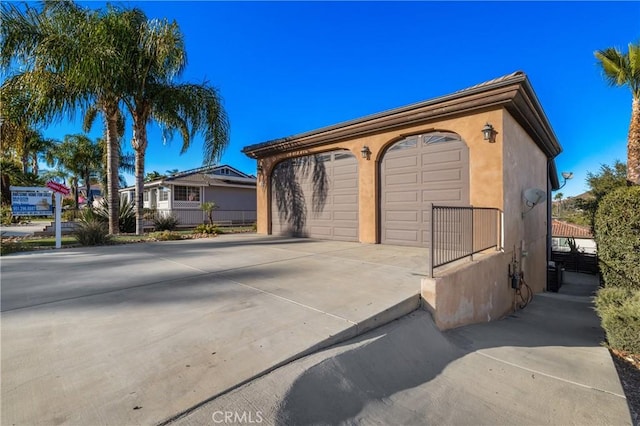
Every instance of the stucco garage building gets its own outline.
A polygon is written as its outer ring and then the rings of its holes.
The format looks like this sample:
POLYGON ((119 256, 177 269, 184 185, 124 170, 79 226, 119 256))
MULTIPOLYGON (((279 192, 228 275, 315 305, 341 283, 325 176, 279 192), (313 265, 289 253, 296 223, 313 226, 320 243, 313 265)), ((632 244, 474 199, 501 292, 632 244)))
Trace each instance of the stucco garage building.
MULTIPOLYGON (((549 208, 532 208, 523 199, 524 190, 535 188, 546 191, 547 195, 559 185, 554 159, 562 150, 526 75, 517 72, 449 95, 293 136, 245 147, 243 152, 258 160, 257 215, 257 232, 265 234, 284 234, 358 242, 430 247, 432 205, 488 207, 501 211, 500 262, 504 272, 513 258, 525 272, 529 285, 539 292, 545 287, 547 254, 549 243, 549 208), (482 131, 488 123, 495 131, 487 141, 482 131)), ((495 277, 507 285, 507 273, 495 277)), ((498 312, 510 304, 499 300, 498 312)))

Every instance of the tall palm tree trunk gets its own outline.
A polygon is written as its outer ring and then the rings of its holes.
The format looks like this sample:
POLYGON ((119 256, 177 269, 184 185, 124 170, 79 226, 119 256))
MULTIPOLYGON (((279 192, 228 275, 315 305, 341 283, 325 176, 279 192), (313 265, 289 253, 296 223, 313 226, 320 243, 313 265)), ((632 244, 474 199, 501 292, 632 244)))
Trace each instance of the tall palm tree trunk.
POLYGON ((111 105, 104 108, 106 136, 107 166, 107 197, 109 217, 109 234, 119 234, 119 180, 118 175, 120 158, 120 144, 118 134, 118 109, 116 105, 111 105))
POLYGON ((142 120, 142 125, 134 120, 134 136, 132 143, 135 153, 135 192, 136 224, 136 234, 140 236, 143 232, 143 203, 144 181, 145 156, 147 144, 146 122, 142 120))
POLYGON ((627 181, 636 185, 640 185, 640 98, 634 98, 632 102, 632 108, 631 121, 628 135, 627 150, 627 181))

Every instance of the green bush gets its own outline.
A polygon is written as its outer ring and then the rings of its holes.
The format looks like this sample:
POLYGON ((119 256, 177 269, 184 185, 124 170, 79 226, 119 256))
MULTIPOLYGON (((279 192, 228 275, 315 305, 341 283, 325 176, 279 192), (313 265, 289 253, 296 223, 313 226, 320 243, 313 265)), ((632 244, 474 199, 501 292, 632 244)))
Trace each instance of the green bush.
POLYGON ((0 244, 0 255, 4 255, 24 251, 23 245, 21 241, 16 239, 15 240, 5 239, 0 244))
POLYGON ((111 237, 108 233, 108 227, 102 220, 90 220, 88 221, 82 221, 74 233, 75 237, 80 244, 86 246, 91 246, 107 244, 111 241, 111 237))
POLYGON ((207 224, 201 224, 194 228, 193 233, 196 234, 217 234, 221 233, 219 228, 215 225, 207 224))
POLYGON ((0 220, 2 225, 11 225, 12 221, 12 211, 10 206, 8 205, 3 205, 0 209, 0 220))
POLYGON ((62 220, 65 221, 73 221, 81 217, 81 211, 73 209, 67 209, 69 210, 64 210, 61 215, 62 220))
POLYGON ((608 343, 611 348, 638 354, 640 351, 640 290, 627 288, 613 287, 600 289, 595 301, 597 311, 602 321, 602 326, 606 333, 608 343))
MULTIPOLYGON (((119 232, 124 233, 131 233, 136 231, 136 225, 135 208, 134 203, 129 201, 126 197, 121 197, 118 216, 119 216, 119 232)), ((99 220, 107 224, 109 220, 108 201, 104 198, 98 203, 98 207, 94 209, 94 213, 98 216, 99 220)))
POLYGON ((600 202, 595 219, 595 233, 601 272, 606 286, 616 286, 640 289, 640 236, 640 186, 620 188, 606 195, 600 202))
POLYGON ((165 230, 161 232, 154 232, 150 234, 151 237, 156 239, 159 241, 179 240, 182 239, 182 235, 179 234, 175 232, 173 232, 169 230, 165 230))
POLYGON ((176 217, 172 215, 166 216, 158 216, 154 217, 153 221, 154 225, 156 231, 163 231, 167 230, 170 231, 175 230, 180 221, 176 217))

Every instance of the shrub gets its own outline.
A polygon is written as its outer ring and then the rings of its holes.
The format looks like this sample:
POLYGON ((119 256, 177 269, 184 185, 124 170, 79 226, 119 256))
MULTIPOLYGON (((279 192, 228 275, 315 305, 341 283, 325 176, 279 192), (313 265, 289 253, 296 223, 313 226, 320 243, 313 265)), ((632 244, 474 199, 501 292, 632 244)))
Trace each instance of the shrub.
POLYGON ((3 205, 0 209, 0 213, 1 217, 0 220, 2 225, 11 225, 12 221, 12 212, 11 207, 7 205, 3 205))
POLYGON ((209 222, 210 225, 213 225, 213 211, 217 209, 218 209, 218 207, 215 202, 211 201, 212 202, 203 202, 201 205, 201 210, 205 212, 207 215, 209 222))
POLYGON ((207 224, 201 224, 194 228, 193 234, 217 234, 221 233, 219 228, 215 225, 207 224))
POLYGON ((180 221, 176 217, 172 215, 167 216, 156 216, 153 220, 154 226, 156 231, 163 231, 167 230, 170 231, 175 230, 180 221))
POLYGON ((74 233, 75 237, 80 244, 86 246, 92 246, 106 244, 111 241, 111 237, 108 233, 108 227, 102 220, 90 220, 88 221, 82 221, 74 233))
POLYGON ((599 290, 598 294, 595 301, 597 311, 602 321, 602 326, 605 330, 609 346, 615 349, 635 353, 640 353, 640 290, 627 288, 615 287, 608 287, 599 290))
MULTIPOLYGON (((124 233, 131 233, 136 231, 136 225, 135 208, 134 203, 129 201, 126 197, 121 197, 118 215, 119 217, 119 232, 124 233)), ((105 223, 108 223, 109 219, 108 201, 104 197, 95 209, 93 209, 99 220, 105 223)))
POLYGON ((156 239, 159 241, 179 240, 183 238, 182 237, 181 235, 175 232, 173 232, 169 230, 165 230, 161 232, 155 232, 150 235, 151 237, 156 239))
POLYGON ((606 286, 616 286, 640 289, 640 233, 640 186, 620 188, 608 194, 600 201, 595 220, 595 234, 600 262, 601 272, 606 286))
POLYGON ((81 211, 73 209, 67 209, 69 210, 64 210, 61 215, 62 220, 67 221, 73 221, 81 217, 81 211))
POLYGON ((0 244, 0 255, 4 255, 22 251, 25 251, 22 243, 19 239, 15 238, 16 239, 11 239, 7 238, 2 240, 0 244))

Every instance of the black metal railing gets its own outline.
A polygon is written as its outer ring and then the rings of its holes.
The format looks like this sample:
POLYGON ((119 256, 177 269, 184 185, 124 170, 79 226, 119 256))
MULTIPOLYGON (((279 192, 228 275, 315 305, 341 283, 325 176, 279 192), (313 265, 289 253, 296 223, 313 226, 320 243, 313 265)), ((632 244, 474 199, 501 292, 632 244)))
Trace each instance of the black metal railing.
POLYGON ((430 259, 429 276, 433 277, 433 269, 491 248, 499 249, 501 241, 501 213, 499 209, 493 208, 466 207, 432 206, 431 212, 430 253, 430 259))

